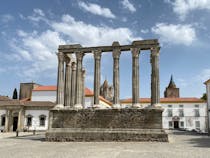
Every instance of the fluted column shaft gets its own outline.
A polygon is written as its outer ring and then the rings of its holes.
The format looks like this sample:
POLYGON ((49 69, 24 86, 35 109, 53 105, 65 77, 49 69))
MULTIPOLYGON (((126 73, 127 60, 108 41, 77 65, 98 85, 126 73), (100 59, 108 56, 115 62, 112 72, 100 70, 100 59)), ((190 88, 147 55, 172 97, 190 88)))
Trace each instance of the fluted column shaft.
POLYGON ((65 57, 66 66, 65 77, 65 89, 64 102, 64 106, 70 106, 71 102, 70 104, 71 100, 71 72, 72 74, 71 70, 72 72, 71 67, 71 55, 69 54, 68 53, 65 57))
POLYGON ((71 85, 71 98, 70 102, 72 102, 70 104, 72 108, 75 104, 75 100, 76 90, 76 63, 74 60, 71 65, 72 72, 71 85))
POLYGON ((84 109, 85 107, 85 70, 83 67, 82 72, 82 105, 84 109))
POLYGON ((101 60, 101 52, 102 51, 98 50, 93 52, 94 54, 95 65, 94 66, 94 105, 99 105, 99 101, 100 89, 100 80, 101 72, 100 74, 101 60))
POLYGON ((139 59, 140 49, 138 48, 133 48, 131 49, 132 53, 132 104, 134 107, 138 106, 139 102, 139 59))
POLYGON ((158 47, 156 47, 151 49, 151 65, 152 69, 151 78, 151 105, 154 106, 160 103, 160 96, 159 79, 159 50, 160 48, 158 47))
POLYGON ((78 52, 76 53, 77 63, 77 68, 76 77, 77 75, 76 80, 76 92, 75 105, 76 103, 75 107, 82 108, 82 61, 84 54, 83 52, 78 52))
POLYGON ((114 91, 113 104, 116 105, 120 105, 119 96, 120 96, 119 87, 120 83, 119 76, 119 60, 121 52, 119 48, 118 50, 117 48, 113 50, 113 81, 114 91))
POLYGON ((64 54, 61 52, 60 52, 57 54, 58 58, 58 68, 57 83, 57 94, 56 103, 59 104, 65 105, 64 104, 64 54))

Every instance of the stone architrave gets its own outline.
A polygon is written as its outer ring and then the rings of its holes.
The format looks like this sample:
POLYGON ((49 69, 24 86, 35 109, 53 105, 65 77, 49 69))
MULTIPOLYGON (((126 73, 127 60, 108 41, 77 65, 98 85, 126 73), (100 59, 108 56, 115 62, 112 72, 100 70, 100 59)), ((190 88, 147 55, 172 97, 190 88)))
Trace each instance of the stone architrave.
POLYGON ((132 56, 132 107, 137 108, 141 108, 141 106, 139 102, 139 60, 140 48, 131 48, 132 56))
POLYGON ((64 106, 66 106, 70 107, 71 101, 71 72, 72 74, 71 65, 71 58, 72 58, 71 54, 67 54, 65 57, 66 68, 65 75, 65 89, 64 102, 64 106))
POLYGON ((94 53, 94 62, 95 60, 94 64, 95 62, 94 69, 94 103, 93 108, 101 108, 99 104, 100 87, 100 80, 101 72, 100 74, 101 60, 101 54, 102 54, 101 50, 96 50, 92 53, 94 53))
POLYGON ((74 61, 76 60, 72 61, 71 68, 72 66, 72 71, 71 86, 71 101, 70 99, 71 103, 70 104, 72 108, 75 104, 75 100, 76 90, 76 61, 74 61))
POLYGON ((151 48, 151 61, 150 59, 152 69, 151 78, 151 103, 152 107, 158 107, 162 106, 160 104, 160 96, 159 79, 159 52, 160 48, 158 47, 153 47, 155 48, 151 48))
POLYGON ((58 70, 57 85, 57 96, 56 100, 57 106, 56 104, 57 109, 59 107, 63 107, 64 105, 64 54, 62 52, 58 52, 60 53, 57 53, 58 59, 58 70))
MULTIPOLYGON (((121 107, 120 104, 119 98, 120 94, 119 87, 120 83, 119 78, 119 60, 121 52, 122 51, 118 48, 114 48, 113 51, 113 55, 112 53, 113 57, 113 81, 114 91, 113 104, 113 108, 119 108, 121 107)), ((119 42, 113 42, 112 46, 120 46, 119 42)))
POLYGON ((76 52, 77 67, 76 78, 76 95, 74 108, 78 109, 82 109, 83 108, 82 103, 82 62, 84 54, 83 52, 76 52))
POLYGON ((82 105, 84 109, 85 107, 85 70, 83 67, 82 72, 82 105))

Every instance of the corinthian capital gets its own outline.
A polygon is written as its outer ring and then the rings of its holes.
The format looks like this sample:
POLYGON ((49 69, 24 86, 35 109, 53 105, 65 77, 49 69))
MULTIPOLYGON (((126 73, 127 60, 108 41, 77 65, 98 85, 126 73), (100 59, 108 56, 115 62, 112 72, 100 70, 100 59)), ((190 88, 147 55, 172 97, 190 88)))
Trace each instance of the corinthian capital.
POLYGON ((159 53, 160 47, 156 46, 158 47, 152 47, 151 50, 151 56, 159 56, 159 53))
POLYGON ((101 50, 96 50, 92 51, 94 55, 94 57, 96 60, 100 60, 101 58, 101 54, 102 54, 101 50))
POLYGON ((67 54, 65 55, 65 59, 66 65, 72 66, 71 65, 72 55, 71 54, 67 54))
POLYGON ((75 52, 76 58, 78 60, 82 60, 84 55, 84 53, 82 52, 75 52))
POLYGON ((131 48, 132 56, 133 57, 137 58, 138 57, 139 57, 140 52, 140 48, 131 48))
POLYGON ((58 52, 57 55, 58 56, 58 60, 59 62, 63 62, 64 60, 64 56, 63 52, 58 52))

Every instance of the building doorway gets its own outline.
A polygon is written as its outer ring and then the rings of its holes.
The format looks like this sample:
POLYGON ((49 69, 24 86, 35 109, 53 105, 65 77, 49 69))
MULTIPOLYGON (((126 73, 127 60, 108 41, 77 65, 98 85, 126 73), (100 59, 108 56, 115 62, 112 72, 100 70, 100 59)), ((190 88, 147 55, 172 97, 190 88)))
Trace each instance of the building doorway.
POLYGON ((178 129, 179 127, 179 121, 174 121, 174 129, 178 129))
POLYGON ((16 131, 18 126, 18 117, 16 116, 14 117, 13 118, 13 131, 16 131))

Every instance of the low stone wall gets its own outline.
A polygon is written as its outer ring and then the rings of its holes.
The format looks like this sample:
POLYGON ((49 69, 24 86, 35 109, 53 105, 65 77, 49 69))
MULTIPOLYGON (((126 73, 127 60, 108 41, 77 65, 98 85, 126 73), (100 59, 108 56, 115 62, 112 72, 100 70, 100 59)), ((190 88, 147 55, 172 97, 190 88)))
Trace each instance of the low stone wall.
POLYGON ((167 135, 162 129, 162 109, 95 109, 87 109, 75 110, 64 109, 60 110, 50 110, 51 116, 51 122, 49 131, 46 134, 46 140, 51 141, 167 141, 168 139, 167 135))

